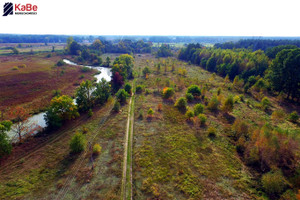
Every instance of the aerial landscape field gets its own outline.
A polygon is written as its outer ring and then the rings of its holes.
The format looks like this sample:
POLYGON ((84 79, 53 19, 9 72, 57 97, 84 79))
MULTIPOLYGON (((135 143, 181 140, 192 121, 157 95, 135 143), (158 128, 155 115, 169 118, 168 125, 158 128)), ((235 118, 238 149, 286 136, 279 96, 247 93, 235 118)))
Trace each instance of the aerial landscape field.
POLYGON ((167 0, 161 1, 116 0, 110 1, 69 1, 47 1, 9 2, 1 3, 0 30, 0 200, 300 200, 300 48, 299 9, 300 4, 297 0, 275 1, 246 0, 176 1, 167 0))
POLYGON ((236 48, 227 48, 226 43, 219 47, 191 43, 180 46, 164 44, 152 47, 150 42, 126 40, 109 42, 95 38, 89 44, 79 44, 70 36, 64 45, 64 49, 45 52, 36 51, 5 54, 1 55, 1 147, 0 169, 1 173, 0 199, 265 199, 299 199, 300 178, 299 153, 299 63, 300 51, 296 40, 281 40, 279 45, 268 46, 270 41, 276 44, 276 40, 246 39, 242 45, 264 44, 261 48, 251 50, 245 46, 236 48), (36 129, 32 118, 41 115, 38 119, 45 124, 41 129, 36 129), (276 85, 282 79, 289 80, 289 84, 276 85), (280 72, 278 66, 284 66, 286 71, 280 72))

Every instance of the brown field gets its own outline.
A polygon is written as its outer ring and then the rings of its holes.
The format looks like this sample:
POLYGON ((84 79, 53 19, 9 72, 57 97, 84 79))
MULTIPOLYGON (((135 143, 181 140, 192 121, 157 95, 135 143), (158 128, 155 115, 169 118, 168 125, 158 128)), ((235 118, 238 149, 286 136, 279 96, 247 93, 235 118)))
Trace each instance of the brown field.
POLYGON ((85 79, 93 79, 94 71, 83 73, 85 77, 81 77, 83 74, 80 70, 80 67, 64 65, 64 66, 58 68, 54 66, 62 57, 54 55, 50 58, 46 58, 46 54, 39 54, 37 55, 20 55, 0 57, 0 111, 6 114, 7 110, 18 105, 23 107, 33 113, 37 112, 45 108, 49 103, 53 95, 53 90, 61 90, 62 94, 73 95, 76 88, 81 81, 85 79), (27 67, 17 67, 25 64, 27 67))

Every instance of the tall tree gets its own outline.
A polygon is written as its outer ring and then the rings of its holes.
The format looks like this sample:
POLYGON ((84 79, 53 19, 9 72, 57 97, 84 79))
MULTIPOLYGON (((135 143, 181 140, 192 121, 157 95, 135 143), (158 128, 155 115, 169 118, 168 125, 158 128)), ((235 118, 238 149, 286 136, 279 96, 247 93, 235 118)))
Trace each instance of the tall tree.
POLYGON ((84 111, 85 111, 89 110, 92 106, 93 102, 93 98, 92 93, 95 87, 93 85, 91 81, 87 80, 88 81, 83 81, 80 85, 76 92, 76 102, 78 106, 79 110, 84 111))

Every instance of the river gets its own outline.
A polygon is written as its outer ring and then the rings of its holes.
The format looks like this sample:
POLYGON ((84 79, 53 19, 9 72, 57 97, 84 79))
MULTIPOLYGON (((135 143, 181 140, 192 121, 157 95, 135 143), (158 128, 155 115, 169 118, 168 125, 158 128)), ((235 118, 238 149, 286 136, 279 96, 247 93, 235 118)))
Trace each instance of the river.
MULTIPOLYGON (((47 127, 46 122, 44 118, 45 114, 45 112, 44 112, 33 115, 34 116, 29 117, 25 125, 27 130, 26 132, 25 130, 23 135, 29 134, 27 133, 33 132, 33 134, 37 133, 38 131, 43 129, 47 127)), ((97 70, 101 72, 100 74, 95 75, 95 78, 97 79, 97 83, 98 82, 103 78, 108 81, 112 80, 111 79, 111 70, 112 69, 103 67, 97 66, 84 66, 87 67, 92 68, 97 70)), ((12 130, 7 133, 12 142, 17 142, 18 140, 18 136, 14 130, 14 128, 15 130, 17 125, 15 123, 12 127, 12 130)), ((69 65, 83 66, 84 65, 79 65, 69 60, 65 59, 63 59, 64 62, 69 65)))

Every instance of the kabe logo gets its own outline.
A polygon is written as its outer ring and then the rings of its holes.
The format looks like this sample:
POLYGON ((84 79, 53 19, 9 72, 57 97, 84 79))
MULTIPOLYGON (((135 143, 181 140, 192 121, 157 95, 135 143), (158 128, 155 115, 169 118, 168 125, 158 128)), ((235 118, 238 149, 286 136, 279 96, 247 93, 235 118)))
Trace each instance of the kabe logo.
POLYGON ((19 15, 36 15, 37 13, 37 5, 28 4, 30 3, 24 5, 18 4, 13 5, 13 3, 9 2, 7 3, 5 3, 3 9, 3 16, 14 15, 12 14, 19 15), (13 10, 15 11, 13 14, 13 10))
POLYGON ((13 15, 13 5, 10 1, 10 3, 6 3, 5 2, 4 7, 3 10, 4 8, 3 12, 4 12, 3 16, 12 15, 13 15))

